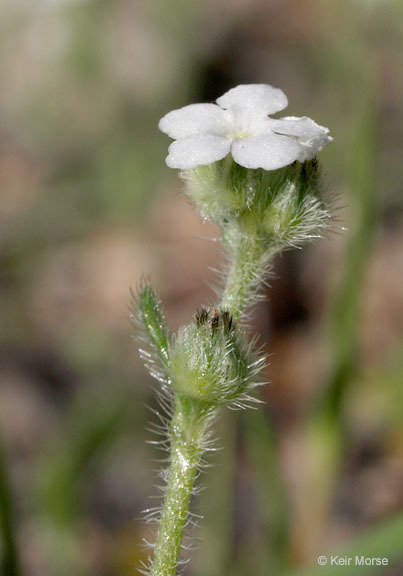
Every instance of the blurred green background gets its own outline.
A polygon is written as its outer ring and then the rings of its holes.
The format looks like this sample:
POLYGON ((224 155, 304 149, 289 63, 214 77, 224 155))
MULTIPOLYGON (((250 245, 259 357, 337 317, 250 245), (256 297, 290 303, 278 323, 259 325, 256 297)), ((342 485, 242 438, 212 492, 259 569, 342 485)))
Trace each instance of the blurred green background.
POLYGON ((253 325, 270 355, 263 405, 256 413, 224 413, 216 432, 224 449, 209 458, 214 465, 201 479, 209 487, 195 499, 194 511, 205 516, 194 536, 201 541, 184 573, 203 576, 267 576, 331 574, 315 566, 318 554, 346 553, 388 557, 390 565, 374 572, 338 567, 340 575, 372 573, 395 576, 403 574, 403 162, 403 3, 399 0, 147 0, 1 0, 0 17, 0 573, 5 576, 129 576, 148 555, 143 539, 152 540, 153 528, 142 521, 142 510, 158 505, 158 450, 146 441, 155 439, 146 429, 156 405, 153 383, 139 361, 128 320, 129 287, 135 287, 142 274, 151 277, 165 304, 172 328, 188 320, 196 307, 210 302, 222 256, 218 244, 202 238, 217 238, 217 229, 202 223, 182 197, 179 177, 163 163, 169 141, 157 128, 159 118, 169 110, 194 102, 211 101, 239 83, 268 83, 283 88, 291 103, 286 115, 308 115, 329 128, 336 141, 320 155, 327 187, 337 196, 334 233, 312 247, 280 256, 266 301, 260 304, 253 325))

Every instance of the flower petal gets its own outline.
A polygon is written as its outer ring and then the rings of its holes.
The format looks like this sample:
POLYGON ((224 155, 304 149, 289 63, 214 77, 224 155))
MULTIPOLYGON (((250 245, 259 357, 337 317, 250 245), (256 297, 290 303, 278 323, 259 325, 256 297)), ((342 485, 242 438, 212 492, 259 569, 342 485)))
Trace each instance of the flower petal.
POLYGON ((302 117, 300 118, 291 116, 280 119, 269 119, 267 123, 269 129, 279 134, 291 136, 294 136, 302 146, 301 156, 298 158, 301 162, 307 160, 314 158, 318 152, 331 143, 333 139, 329 134, 329 129, 319 125, 308 117, 302 117))
POLYGON ((200 134, 195 136, 175 141, 168 148, 169 154, 166 159, 167 165, 172 168, 177 168, 182 170, 195 168, 200 165, 207 165, 222 159, 230 152, 231 140, 210 134, 200 134))
POLYGON ((235 140, 232 145, 231 151, 234 159, 240 165, 251 169, 262 168, 266 170, 274 170, 283 167, 292 163, 299 158, 301 151, 301 147, 296 139, 278 135, 273 133, 263 134, 244 139, 235 140))
POLYGON ((225 109, 247 109, 255 111, 258 115, 263 116, 277 112, 286 108, 288 104, 288 100, 283 91, 266 84, 251 84, 247 85, 240 85, 230 90, 216 100, 218 105, 225 109))
POLYGON ((171 137, 175 139, 185 138, 198 133, 210 133, 224 136, 231 131, 227 113, 215 104, 208 103, 206 104, 192 104, 170 112, 163 117, 159 123, 159 129, 171 137))

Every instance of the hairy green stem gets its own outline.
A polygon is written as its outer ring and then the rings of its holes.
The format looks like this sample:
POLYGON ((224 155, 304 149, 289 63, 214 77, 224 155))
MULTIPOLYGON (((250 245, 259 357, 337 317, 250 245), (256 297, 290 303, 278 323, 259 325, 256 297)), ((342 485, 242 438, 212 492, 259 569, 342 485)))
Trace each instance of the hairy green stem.
MULTIPOLYGON (((201 457, 205 447, 205 435, 212 413, 204 403, 176 393, 173 418, 170 427, 170 459, 165 496, 160 518, 158 534, 154 552, 154 559, 150 569, 150 576, 175 576, 180 556, 181 543, 187 520, 190 501, 201 457)), ((223 239, 230 251, 230 268, 220 307, 229 311, 235 319, 239 318, 257 287, 272 253, 267 250, 267 244, 261 240, 255 231, 253 221, 245 218, 240 222, 240 228, 235 231, 235 236, 229 237, 223 229, 223 239)), ((152 295, 143 291, 139 301, 143 320, 153 343, 157 350, 161 348, 159 335, 163 326, 162 317, 154 321, 156 302, 152 295)))
MULTIPOLYGON (((187 520, 190 501, 200 461, 204 448, 205 434, 211 414, 203 403, 180 396, 176 396, 174 413, 170 427, 170 459, 165 496, 160 518, 158 534, 154 552, 154 558, 150 571, 150 576, 174 576, 180 556, 181 543, 187 520)), ((240 316, 260 275, 265 261, 264 254, 256 239, 249 236, 241 239, 232 250, 233 261, 220 307, 228 309, 235 318, 240 316)))
POLYGON ((150 576, 174 576, 179 561, 181 544, 187 520, 190 501, 202 452, 202 441, 206 425, 202 412, 196 404, 189 406, 180 401, 176 405, 170 429, 170 463, 163 507, 161 513, 158 536, 155 547, 154 560, 150 572, 150 576))
MULTIPOLYGON (((204 445, 205 433, 210 420, 208 411, 202 403, 188 400, 183 396, 175 398, 175 409, 170 428, 170 461, 165 496, 160 518, 158 535, 154 551, 154 558, 150 571, 150 576, 175 576, 180 554, 181 544, 187 520, 190 501, 204 445)), ((235 318, 240 316, 261 273, 265 261, 263 252, 255 238, 243 237, 232 250, 232 266, 227 279, 227 284, 220 307, 228 309, 235 318)))
POLYGON ((256 238, 247 236, 240 239, 235 246, 231 249, 230 268, 228 273, 226 285, 221 302, 221 308, 230 310, 231 314, 236 318, 240 316, 247 305, 251 295, 256 288, 267 263, 267 254, 256 238))

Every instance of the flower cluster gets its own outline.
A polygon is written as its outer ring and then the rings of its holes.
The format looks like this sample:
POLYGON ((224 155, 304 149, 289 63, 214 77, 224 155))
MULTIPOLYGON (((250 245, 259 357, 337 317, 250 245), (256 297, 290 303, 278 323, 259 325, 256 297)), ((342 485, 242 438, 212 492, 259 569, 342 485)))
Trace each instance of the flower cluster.
POLYGON ((176 140, 170 145, 166 162, 169 167, 184 170, 210 164, 223 159, 230 153, 237 164, 250 169, 276 170, 297 161, 302 162, 313 159, 319 151, 332 142, 328 129, 319 125, 307 117, 286 117, 279 119, 273 119, 268 116, 286 108, 288 104, 287 96, 281 90, 265 84, 238 85, 216 100, 217 104, 210 103, 189 105, 166 114, 160 121, 159 126, 160 130, 176 140))

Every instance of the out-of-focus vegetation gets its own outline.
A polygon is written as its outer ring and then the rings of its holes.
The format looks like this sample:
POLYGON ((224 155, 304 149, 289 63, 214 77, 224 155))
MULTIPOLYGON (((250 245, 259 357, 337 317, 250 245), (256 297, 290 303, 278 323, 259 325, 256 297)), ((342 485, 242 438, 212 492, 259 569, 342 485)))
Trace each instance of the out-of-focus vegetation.
POLYGON ((129 286, 135 287, 142 274, 151 275, 167 306, 170 325, 175 328, 211 297, 208 285, 218 280, 209 267, 219 267, 221 256, 216 244, 199 239, 217 232, 197 219, 180 195, 180 182, 164 163, 168 141, 157 129, 158 119, 169 110, 193 102, 213 100, 234 84, 264 82, 281 87, 291 100, 287 114, 308 115, 330 128, 336 142, 320 155, 329 187, 336 194, 335 233, 313 248, 279 257, 268 295, 253 323, 271 353, 263 406, 255 413, 225 415, 217 431, 225 450, 213 455, 204 479, 208 489, 195 500, 195 511, 206 516, 194 534, 203 540, 186 572, 203 576, 245 575, 328 574, 316 565, 317 555, 342 553, 390 557, 390 566, 375 573, 390 576, 402 573, 403 459, 403 272, 402 169, 403 132, 402 3, 397 0, 231 1, 52 0, 20 1, 4 0, 0 5, 0 435, 0 572, 6 576, 128 576, 148 553, 142 544, 152 531, 141 519, 141 509, 154 507, 157 451, 145 441, 153 438, 146 428, 156 404, 151 382, 137 358, 128 323, 129 286))

